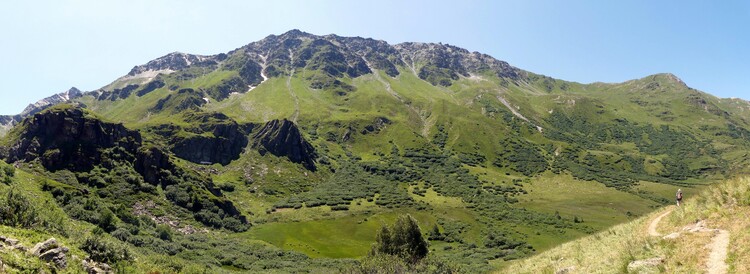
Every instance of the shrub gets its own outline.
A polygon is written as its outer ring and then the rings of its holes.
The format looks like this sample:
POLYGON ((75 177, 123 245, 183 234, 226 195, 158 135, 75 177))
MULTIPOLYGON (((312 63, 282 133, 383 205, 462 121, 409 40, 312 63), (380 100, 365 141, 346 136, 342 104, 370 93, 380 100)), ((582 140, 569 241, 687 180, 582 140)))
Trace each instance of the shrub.
POLYGON ((172 235, 171 230, 168 226, 164 225, 159 225, 156 230, 158 237, 163 240, 167 241, 171 241, 172 239, 172 235))
POLYGON ((41 222, 36 208, 32 205, 27 197, 23 195, 15 189, 11 189, 3 200, 0 200, 0 222, 4 225, 18 227, 31 228, 36 226, 41 222))
POLYGON ((15 173, 15 169, 13 166, 9 165, 3 164, 2 169, 4 175, 8 177, 14 177, 15 173))
POLYGON ((111 264, 123 261, 128 261, 132 260, 132 256, 129 250, 123 246, 114 242, 108 241, 100 237, 88 237, 80 247, 83 251, 87 252, 94 261, 111 264))
POLYGON ((107 232, 111 232, 115 230, 117 228, 116 225, 117 221, 113 212, 107 208, 105 208, 101 213, 98 224, 98 226, 107 232))

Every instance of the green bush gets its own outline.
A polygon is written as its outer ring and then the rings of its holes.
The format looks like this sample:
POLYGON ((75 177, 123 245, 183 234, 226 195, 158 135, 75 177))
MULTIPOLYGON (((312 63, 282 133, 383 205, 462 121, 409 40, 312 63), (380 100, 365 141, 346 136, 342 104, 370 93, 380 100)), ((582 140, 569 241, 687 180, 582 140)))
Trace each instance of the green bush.
POLYGON ((171 241, 172 239, 172 234, 171 230, 168 226, 164 225, 159 225, 156 230, 158 237, 163 240, 167 241, 171 241))
POLYGON ((87 252, 94 261, 112 264, 123 261, 128 261, 132 260, 132 256, 129 250, 125 247, 117 243, 103 239, 102 237, 94 236, 86 239, 80 247, 83 251, 87 252))
POLYGON ((0 200, 0 222, 4 225, 17 227, 30 228, 38 226, 41 222, 37 209, 31 203, 27 197, 15 189, 11 189, 6 195, 5 199, 0 200))

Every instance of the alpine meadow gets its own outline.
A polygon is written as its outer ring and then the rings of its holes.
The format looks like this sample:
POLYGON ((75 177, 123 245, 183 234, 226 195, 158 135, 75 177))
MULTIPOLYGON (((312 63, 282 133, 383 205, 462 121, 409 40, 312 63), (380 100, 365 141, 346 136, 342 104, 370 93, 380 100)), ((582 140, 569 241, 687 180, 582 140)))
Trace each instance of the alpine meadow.
POLYGON ((712 241, 726 232, 729 247, 716 267, 739 274, 748 271, 748 180, 742 176, 750 171, 750 102, 740 99, 723 99, 690 87, 674 74, 662 73, 620 83, 577 83, 530 72, 484 54, 441 43, 406 42, 395 45, 369 38, 316 35, 293 29, 213 56, 174 52, 132 68, 127 74, 94 91, 72 89, 32 104, 19 115, 0 116, 0 272, 17 273, 651 273, 701 273, 712 260, 712 241), (678 188, 687 196, 683 207, 672 207, 678 188), (653 226, 660 234, 648 234, 649 221, 666 212, 653 226))

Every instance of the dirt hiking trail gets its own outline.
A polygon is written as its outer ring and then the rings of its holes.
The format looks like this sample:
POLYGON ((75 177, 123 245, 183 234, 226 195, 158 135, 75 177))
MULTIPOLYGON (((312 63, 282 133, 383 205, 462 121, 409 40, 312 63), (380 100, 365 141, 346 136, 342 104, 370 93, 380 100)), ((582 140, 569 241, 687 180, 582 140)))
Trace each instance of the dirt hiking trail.
MULTIPOLYGON (((681 232, 677 232, 667 235, 664 239, 674 239, 680 236, 685 232, 711 232, 715 233, 707 247, 710 251, 708 260, 706 263, 706 273, 713 274, 723 274, 727 273, 728 267, 726 263, 730 237, 730 233, 728 231, 720 229, 712 229, 703 227, 703 221, 699 222, 699 223, 685 227, 681 232)), ((662 213, 651 221, 648 226, 648 232, 649 236, 658 237, 662 235, 657 230, 660 221, 675 210, 674 206, 662 213)))

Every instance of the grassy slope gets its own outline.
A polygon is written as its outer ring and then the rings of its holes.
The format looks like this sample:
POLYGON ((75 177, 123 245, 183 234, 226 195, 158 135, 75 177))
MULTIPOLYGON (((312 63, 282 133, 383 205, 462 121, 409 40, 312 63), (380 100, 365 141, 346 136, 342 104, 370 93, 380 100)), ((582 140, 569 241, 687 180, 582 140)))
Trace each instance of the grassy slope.
MULTIPOLYGON (((564 268, 574 267, 574 273, 618 273, 627 272, 627 266, 631 261, 659 257, 665 258, 665 263, 653 271, 667 273, 691 273, 702 272, 709 253, 705 247, 711 240, 711 233, 688 233, 675 240, 667 240, 647 235, 647 226, 654 217, 670 209, 662 209, 627 223, 621 224, 596 234, 563 244, 557 247, 532 257, 515 262, 500 271, 504 273, 553 273, 564 268)), ((659 223, 658 229, 663 235, 678 231, 697 220, 706 220, 707 227, 729 230, 730 235, 729 256, 726 262, 729 266, 729 271, 733 273, 745 273, 750 270, 750 249, 747 244, 750 240, 747 230, 750 226, 750 222, 746 217, 750 210, 750 178, 741 178, 714 185, 702 191, 695 196, 688 195, 683 207, 678 208, 659 223)))

